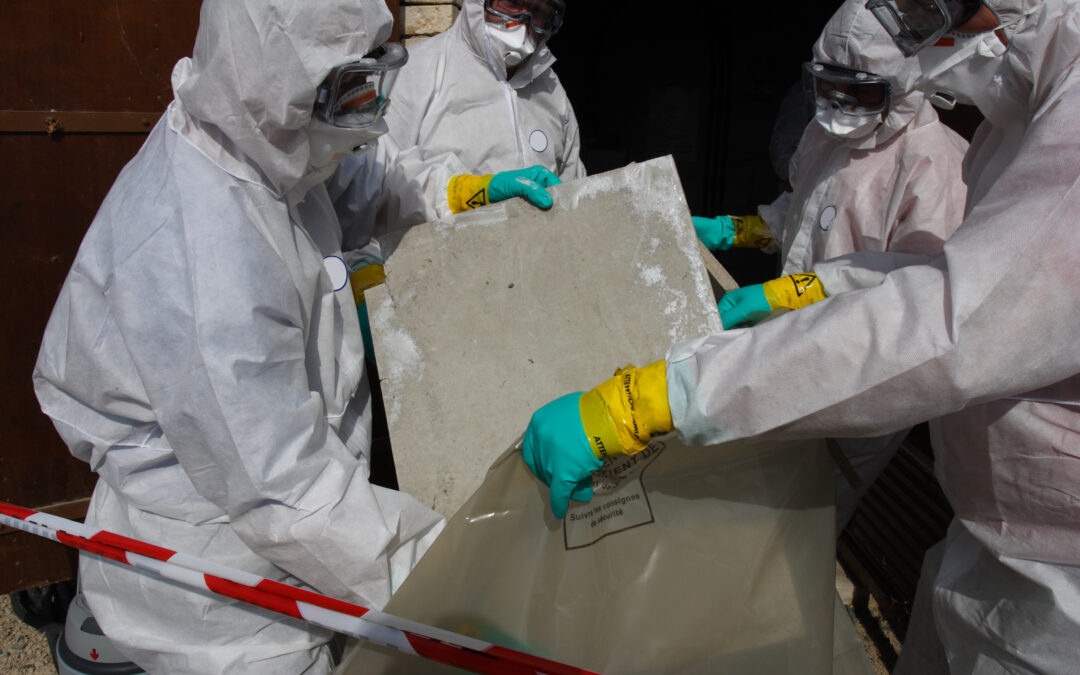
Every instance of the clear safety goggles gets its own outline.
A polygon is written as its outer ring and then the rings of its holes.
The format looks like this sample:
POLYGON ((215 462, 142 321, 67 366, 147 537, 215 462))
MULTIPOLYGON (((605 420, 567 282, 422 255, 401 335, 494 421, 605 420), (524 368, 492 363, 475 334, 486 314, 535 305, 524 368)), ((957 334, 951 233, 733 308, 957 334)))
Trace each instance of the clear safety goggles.
POLYGON ((398 43, 386 43, 359 60, 336 67, 332 70, 317 89, 313 113, 316 118, 336 127, 359 129, 372 125, 381 117, 389 102, 389 95, 401 67, 406 63, 408 56, 406 49, 398 43))
POLYGON ((485 0, 485 11, 502 19, 508 24, 513 23, 527 23, 534 32, 546 36, 554 35, 560 28, 565 14, 566 4, 564 0, 485 0))
POLYGON ((982 4, 981 0, 868 0, 866 8, 871 10, 905 56, 912 56, 923 48, 937 42, 946 32, 970 19, 978 10, 982 4))
POLYGON ((870 73, 829 64, 808 62, 803 65, 807 89, 812 92, 816 105, 823 108, 836 107, 842 112, 851 115, 877 114, 886 112, 889 108, 893 86, 884 78, 870 73))

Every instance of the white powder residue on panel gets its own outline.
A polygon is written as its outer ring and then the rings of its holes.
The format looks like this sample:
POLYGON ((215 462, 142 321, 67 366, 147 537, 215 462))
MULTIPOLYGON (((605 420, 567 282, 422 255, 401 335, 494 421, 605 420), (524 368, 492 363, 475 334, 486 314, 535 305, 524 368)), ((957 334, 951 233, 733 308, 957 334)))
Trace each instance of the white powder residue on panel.
MULTIPOLYGON (((385 327, 379 345, 380 361, 380 375, 392 386, 387 388, 399 391, 407 379, 418 381, 423 380, 425 367, 422 353, 415 341, 409 333, 397 327, 393 299, 389 299, 376 309, 372 320, 385 327)), ((385 401, 388 424, 395 424, 400 413, 401 401, 394 397, 385 401)))

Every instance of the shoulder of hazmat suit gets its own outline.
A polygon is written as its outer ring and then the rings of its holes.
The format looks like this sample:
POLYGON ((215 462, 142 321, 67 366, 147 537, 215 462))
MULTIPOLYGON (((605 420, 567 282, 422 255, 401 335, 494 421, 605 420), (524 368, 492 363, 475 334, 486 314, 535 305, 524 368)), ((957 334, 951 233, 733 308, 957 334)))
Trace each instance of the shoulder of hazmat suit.
POLYGON ((586 173, 579 157, 579 127, 570 102, 553 68, 555 60, 545 39, 509 80, 502 54, 492 46, 487 35, 483 0, 463 0, 461 11, 451 28, 410 48, 410 58, 398 77, 386 117, 390 132, 379 140, 380 151, 387 156, 386 209, 381 219, 389 227, 415 224, 449 215, 446 190, 450 177, 461 174, 488 174, 540 164, 565 181, 583 177, 586 173))
POLYGON ((675 427, 692 443, 712 443, 752 437, 787 438, 880 434, 935 417, 936 471, 957 516, 937 575, 930 571, 933 624, 953 672, 1070 672, 1080 657, 1080 610, 1073 600, 1080 592, 1080 356, 1075 344, 1080 326, 1080 267, 1075 263, 1080 253, 1080 70, 1080 6, 1072 0, 1027 1, 1021 9, 1030 13, 1015 35, 998 71, 981 96, 980 108, 988 120, 977 132, 967 157, 968 201, 964 222, 939 254, 924 264, 898 268, 873 287, 836 296, 749 330, 732 331, 674 345, 667 355, 669 401, 675 427))
MULTIPOLYGON (((300 583, 345 600, 380 608, 440 530, 441 518, 409 496, 369 484, 370 405, 361 335, 341 247, 341 229, 323 183, 334 164, 313 165, 317 135, 310 122, 316 86, 332 67, 361 57, 388 37, 392 19, 381 0, 270 0, 260 3, 206 0, 192 58, 179 61, 172 76, 175 99, 138 154, 121 173, 89 228, 49 320, 33 378, 39 400, 75 456, 87 462, 100 475, 87 518, 96 526, 277 579, 300 583)), ((148 671, 175 673, 270 672, 325 672, 330 668, 327 632, 264 611, 192 592, 92 556, 83 556, 80 577, 83 592, 101 627, 123 653, 148 671)))

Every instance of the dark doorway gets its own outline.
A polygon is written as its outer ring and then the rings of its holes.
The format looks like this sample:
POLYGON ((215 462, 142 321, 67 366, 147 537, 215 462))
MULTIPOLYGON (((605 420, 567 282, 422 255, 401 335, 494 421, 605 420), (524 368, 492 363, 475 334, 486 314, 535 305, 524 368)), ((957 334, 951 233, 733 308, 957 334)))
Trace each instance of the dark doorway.
MULTIPOLYGON (((609 3, 570 2, 563 30, 550 43, 559 60, 555 67, 574 105, 582 131, 582 159, 591 174, 668 154, 673 155, 693 215, 754 214, 757 204, 770 202, 779 195, 783 185, 771 166, 768 150, 770 136, 780 103, 788 89, 801 79, 801 64, 810 58, 812 44, 839 3, 684 3, 677 5, 647 3, 648 12, 614 11, 609 3)), ((752 283, 774 277, 776 261, 755 251, 740 251, 720 258, 740 283, 752 283)))

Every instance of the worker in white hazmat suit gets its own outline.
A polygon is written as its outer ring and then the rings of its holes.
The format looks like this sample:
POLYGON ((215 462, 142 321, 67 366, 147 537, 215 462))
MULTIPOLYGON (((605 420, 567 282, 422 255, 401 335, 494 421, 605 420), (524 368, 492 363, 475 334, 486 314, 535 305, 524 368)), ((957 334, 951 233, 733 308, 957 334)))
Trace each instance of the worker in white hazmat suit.
POLYGON ((651 437, 675 431, 690 445, 720 443, 743 438, 782 439, 883 434, 931 417, 938 478, 956 514, 945 541, 927 554, 908 637, 896 671, 969 673, 1074 672, 1080 660, 1080 420, 1080 295, 1072 291, 1080 282, 1080 71, 1080 4, 1075 0, 904 3, 902 8, 884 0, 873 8, 900 47, 917 53, 924 73, 918 87, 972 102, 986 115, 964 160, 968 194, 964 221, 939 254, 906 266, 874 270, 844 258, 815 267, 825 286, 847 274, 878 275, 878 284, 831 297, 752 328, 727 331, 676 344, 662 360, 642 368, 626 367, 590 392, 565 395, 535 412, 522 445, 525 462, 550 488, 552 511, 564 516, 569 499, 591 499, 591 473, 607 457, 639 451, 651 437))
MULTIPOLYGON (((369 484, 370 397, 338 212, 353 208, 333 199, 324 182, 341 158, 386 130, 380 119, 394 74, 406 57, 404 48, 387 43, 393 20, 382 0, 204 0, 193 55, 178 62, 172 76, 175 98, 134 159, 122 171, 89 228, 48 323, 33 377, 38 399, 75 456, 89 463, 100 476, 87 515, 88 524, 368 606, 381 608, 441 529, 441 517, 408 495, 369 484)), ((181 588, 130 568, 87 554, 80 559, 80 586, 101 628, 125 655, 152 673, 320 673, 330 669, 329 632, 258 608, 181 588)))
POLYGON ((566 7, 565 0, 464 0, 459 14, 451 28, 410 48, 410 62, 403 68, 395 86, 394 99, 386 117, 390 132, 378 141, 387 167, 384 214, 379 218, 388 228, 428 221, 487 203, 477 198, 476 179, 528 167, 546 177, 539 181, 545 186, 586 175, 579 156, 580 145, 578 124, 568 97, 552 67, 555 59, 546 42, 561 27, 566 7))
MULTIPOLYGON (((555 60, 546 43, 562 26, 566 8, 565 0, 465 0, 452 28, 413 47, 395 83, 393 103, 384 115, 390 131, 379 139, 376 153, 353 154, 343 160, 331 183, 346 191, 348 184, 369 187, 373 176, 382 181, 377 203, 361 200, 377 210, 376 227, 379 233, 426 222, 519 195, 542 209, 553 203, 545 188, 586 175, 580 159, 579 127, 568 97, 552 67, 555 60)), ((353 262, 355 287, 376 285, 384 279, 382 252, 368 247, 368 254, 353 262)), ((361 289, 356 298, 368 357, 374 363, 366 305, 361 289)), ((372 217, 365 210, 362 221, 372 217)))
MULTIPOLYGON (((696 230, 709 248, 722 250, 735 246, 755 246, 767 251, 780 248, 782 275, 804 274, 821 261, 860 251, 927 255, 937 253, 962 221, 966 189, 962 179, 961 165, 968 142, 942 123, 924 93, 913 87, 921 73, 917 60, 900 58, 899 50, 870 10, 857 3, 846 3, 833 15, 813 47, 813 60, 805 65, 807 88, 815 96, 815 122, 808 125, 790 164, 790 182, 793 188, 768 205, 760 206, 757 216, 694 218, 696 230)), ((847 524, 860 498, 896 452, 908 429, 882 437, 836 440, 859 478, 857 487, 837 475, 837 532, 847 524)), ((730 291, 719 304, 723 323, 728 329, 751 318, 756 308, 766 315, 769 307, 754 308, 754 299, 762 295, 761 286, 730 291)), ((828 290, 833 294, 853 289, 849 286, 828 290)))

